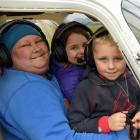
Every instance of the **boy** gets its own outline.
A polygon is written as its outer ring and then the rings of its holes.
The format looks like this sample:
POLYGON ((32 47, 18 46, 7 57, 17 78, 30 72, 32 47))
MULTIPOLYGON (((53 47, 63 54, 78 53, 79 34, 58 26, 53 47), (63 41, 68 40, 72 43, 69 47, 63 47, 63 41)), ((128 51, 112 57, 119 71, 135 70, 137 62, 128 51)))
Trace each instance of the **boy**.
POLYGON ((87 53, 92 56, 87 56, 90 63, 91 70, 89 74, 87 79, 81 82, 78 86, 75 91, 70 110, 69 117, 71 127, 77 131, 82 132, 108 133, 114 131, 114 132, 123 130, 125 132, 126 121, 128 115, 132 119, 133 125, 136 129, 140 129, 140 111, 139 113, 140 105, 140 89, 129 70, 126 67, 126 63, 117 45, 114 41, 111 36, 105 28, 100 28, 93 36, 93 38, 89 45, 87 50, 91 51, 87 53))

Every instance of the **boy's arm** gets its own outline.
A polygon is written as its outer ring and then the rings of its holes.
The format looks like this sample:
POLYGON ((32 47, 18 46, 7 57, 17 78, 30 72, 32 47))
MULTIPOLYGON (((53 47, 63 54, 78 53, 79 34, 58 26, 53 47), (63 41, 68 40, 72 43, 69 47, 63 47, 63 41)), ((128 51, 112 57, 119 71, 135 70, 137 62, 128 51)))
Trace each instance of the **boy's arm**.
MULTIPOLYGON (((94 113, 92 105, 90 100, 91 100, 89 96, 88 95, 89 88, 87 88, 88 86, 82 83, 80 83, 76 89, 74 93, 72 102, 70 107, 69 118, 71 128, 77 131, 78 132, 90 132, 88 133, 94 132, 98 133, 99 132, 98 127, 98 122, 99 118, 98 117, 94 118, 92 116, 93 112, 94 113)), ((92 103, 94 104, 94 99, 92 99, 92 103)))

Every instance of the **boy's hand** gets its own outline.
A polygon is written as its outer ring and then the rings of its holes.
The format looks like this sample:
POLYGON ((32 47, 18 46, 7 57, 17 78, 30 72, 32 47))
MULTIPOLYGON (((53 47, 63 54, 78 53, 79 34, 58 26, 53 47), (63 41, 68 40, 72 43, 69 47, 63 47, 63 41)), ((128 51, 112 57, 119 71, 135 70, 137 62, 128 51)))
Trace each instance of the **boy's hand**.
POLYGON ((138 112, 137 112, 132 120, 132 121, 134 124, 133 125, 136 129, 140 129, 140 111, 138 112))
POLYGON ((114 131, 118 131, 123 129, 125 127, 126 123, 126 113, 129 113, 126 111, 125 113, 125 110, 122 114, 122 112, 115 113, 110 116, 108 120, 110 130, 114 131))

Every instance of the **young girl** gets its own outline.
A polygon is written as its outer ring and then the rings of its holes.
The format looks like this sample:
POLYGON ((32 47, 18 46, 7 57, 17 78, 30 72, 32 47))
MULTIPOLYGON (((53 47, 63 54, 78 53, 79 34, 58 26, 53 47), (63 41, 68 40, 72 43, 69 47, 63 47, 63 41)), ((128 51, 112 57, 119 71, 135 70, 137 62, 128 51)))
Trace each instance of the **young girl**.
POLYGON ((91 36, 92 35, 92 31, 89 28, 82 24, 74 21, 66 24, 63 24, 58 27, 54 35, 52 42, 52 61, 51 66, 54 73, 59 83, 64 96, 69 101, 71 101, 73 93, 73 91, 83 76, 83 72, 85 67, 84 52, 85 47, 87 42, 91 36))
MULTIPOLYGON (((81 82, 75 90, 70 110, 69 117, 71 127, 77 131, 82 132, 110 133, 125 131, 126 121, 127 121, 127 117, 132 118, 133 125, 136 129, 140 129, 140 111, 139 113, 140 107, 140 89, 131 73, 126 67, 126 63, 117 45, 114 41, 111 36, 105 28, 100 28, 93 36, 93 40, 89 45, 87 53, 87 59, 90 66, 92 70, 89 74, 87 79, 81 82)), ((126 134, 126 139, 128 139, 126 134)))

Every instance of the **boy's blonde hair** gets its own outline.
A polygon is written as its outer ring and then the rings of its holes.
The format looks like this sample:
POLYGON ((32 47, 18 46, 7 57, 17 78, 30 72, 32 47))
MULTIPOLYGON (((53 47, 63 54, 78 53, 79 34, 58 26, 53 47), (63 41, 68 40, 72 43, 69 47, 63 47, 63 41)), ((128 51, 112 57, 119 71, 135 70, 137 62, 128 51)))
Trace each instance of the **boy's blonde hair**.
POLYGON ((96 37, 94 38, 92 42, 92 47, 94 48, 96 45, 106 43, 104 42, 109 42, 116 46, 117 46, 117 44, 109 33, 102 36, 98 37, 96 37))
POLYGON ((95 61, 94 63, 93 56, 93 51, 95 46, 99 44, 99 45, 102 44, 107 43, 105 42, 110 42, 111 44, 116 46, 117 48, 117 44, 114 40, 111 35, 108 31, 103 25, 102 27, 101 27, 98 29, 97 30, 93 35, 89 41, 88 40, 87 46, 85 50, 85 58, 88 65, 92 68, 96 68, 95 61))

